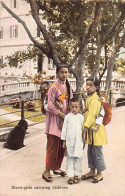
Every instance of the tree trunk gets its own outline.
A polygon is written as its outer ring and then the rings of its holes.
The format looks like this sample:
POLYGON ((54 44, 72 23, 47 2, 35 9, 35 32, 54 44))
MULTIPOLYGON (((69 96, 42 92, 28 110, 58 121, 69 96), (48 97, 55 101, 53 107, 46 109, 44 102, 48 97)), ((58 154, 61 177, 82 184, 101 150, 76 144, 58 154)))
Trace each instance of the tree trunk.
POLYGON ((79 58, 78 59, 77 72, 77 76, 78 76, 76 80, 76 92, 78 92, 83 91, 84 77, 83 77, 85 70, 86 57, 87 49, 87 45, 86 45, 81 52, 79 58))
POLYGON ((92 72, 91 76, 96 76, 98 74, 99 70, 100 61, 101 53, 102 45, 101 40, 101 36, 100 35, 98 36, 97 49, 96 56, 95 65, 92 72))
MULTIPOLYGON (((107 72, 106 83, 106 90, 108 91, 110 88, 111 87, 112 75, 114 65, 116 56, 116 55, 115 51, 111 56, 109 60, 107 72)), ((109 92, 105 93, 108 94, 108 93, 109 92)))
POLYGON ((87 44, 83 49, 81 53, 80 54, 76 67, 77 71, 76 69, 77 73, 76 82, 76 94, 81 101, 81 111, 83 111, 83 107, 85 103, 85 96, 86 98, 84 91, 85 93, 85 90, 83 86, 84 82, 84 77, 83 77, 85 70, 86 57, 87 49, 87 44))
POLYGON ((107 70, 108 59, 107 50, 107 45, 105 41, 104 47, 105 55, 105 59, 104 68, 102 72, 99 76, 99 81, 100 83, 103 76, 104 75, 106 70, 107 70))
POLYGON ((119 31, 118 33, 117 31, 116 37, 117 41, 116 42, 110 58, 109 59, 108 68, 107 72, 106 85, 106 90, 109 90, 111 87, 112 76, 113 68, 115 63, 115 59, 117 55, 117 53, 119 50, 122 44, 123 42, 124 44, 125 36, 125 29, 123 32, 123 37, 122 35, 121 40, 118 36, 119 31))

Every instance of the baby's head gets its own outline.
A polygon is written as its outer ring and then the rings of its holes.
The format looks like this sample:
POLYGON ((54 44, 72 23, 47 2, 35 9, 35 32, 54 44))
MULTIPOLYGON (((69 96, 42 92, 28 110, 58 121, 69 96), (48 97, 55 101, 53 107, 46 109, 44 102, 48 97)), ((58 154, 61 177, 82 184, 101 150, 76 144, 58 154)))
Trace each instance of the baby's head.
POLYGON ((109 98, 108 97, 108 96, 104 94, 100 94, 99 96, 101 101, 107 103, 108 103, 109 98))
POLYGON ((47 90, 49 86, 49 82, 45 81, 41 83, 40 87, 40 91, 43 92, 47 90))
POLYGON ((79 113, 80 109, 80 103, 79 99, 74 97, 75 98, 70 99, 70 111, 75 114, 79 113))

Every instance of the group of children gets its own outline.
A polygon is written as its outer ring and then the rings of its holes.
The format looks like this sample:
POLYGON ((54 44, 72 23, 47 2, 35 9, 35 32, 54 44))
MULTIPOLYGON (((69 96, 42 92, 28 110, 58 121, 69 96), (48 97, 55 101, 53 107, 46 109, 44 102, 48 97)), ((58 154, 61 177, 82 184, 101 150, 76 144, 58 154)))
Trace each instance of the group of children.
MULTIPOLYGON (((70 113, 65 116, 64 122, 62 130, 61 138, 63 141, 63 147, 66 148, 67 158, 67 162, 66 166, 67 170, 67 175, 69 178, 68 183, 70 184, 79 183, 80 179, 79 178, 80 175, 82 175, 82 156, 83 146, 85 141, 83 142, 82 138, 82 134, 84 117, 83 115, 79 113, 80 111, 80 101, 76 98, 72 98, 70 101, 70 113)), ((91 127, 92 130, 97 132, 99 128, 103 123, 103 120, 105 113, 103 106, 101 106, 101 109, 99 114, 96 118, 96 121, 95 126, 91 127)), ((100 100, 104 102, 108 102, 108 97, 105 95, 101 94, 100 96, 100 100)), ((89 176, 84 175, 80 178, 83 180, 90 178, 91 177, 89 176)), ((98 180, 93 180, 93 183, 99 182, 100 180, 96 179, 98 180)), ((93 176, 90 176, 93 177, 95 176, 95 172, 93 176)))
MULTIPOLYGON (((84 110, 84 114, 80 113, 80 100, 74 97, 70 99, 69 108, 70 106, 70 112, 66 115, 65 116, 61 134, 61 139, 63 142, 63 148, 66 149, 67 160, 66 167, 66 171, 68 178, 69 176, 68 183, 69 184, 79 183, 80 179, 79 176, 82 176, 81 179, 84 180, 91 178, 93 183, 97 183, 102 180, 103 180, 102 171, 106 169, 105 165, 102 150, 102 145, 107 143, 106 134, 105 128, 103 124, 103 120, 105 113, 104 109, 99 99, 104 102, 108 103, 108 96, 101 94, 98 98, 97 91, 96 93, 97 89, 96 81, 91 80, 91 79, 87 81, 86 89, 88 96, 86 102, 86 107, 88 107, 84 110), (84 175, 82 175, 82 160, 83 146, 86 142, 88 145, 88 167, 90 168, 90 172, 84 175), (97 174, 96 172, 97 169, 97 174)), ((56 107, 61 110, 61 102, 55 101, 56 107)), ((46 110, 48 110, 47 105, 47 103, 45 103, 46 110)))

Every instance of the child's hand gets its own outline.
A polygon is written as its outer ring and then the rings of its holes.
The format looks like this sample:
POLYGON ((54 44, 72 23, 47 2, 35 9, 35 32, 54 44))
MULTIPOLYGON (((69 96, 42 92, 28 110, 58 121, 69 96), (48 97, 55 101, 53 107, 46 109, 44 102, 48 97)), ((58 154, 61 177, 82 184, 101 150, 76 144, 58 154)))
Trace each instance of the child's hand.
POLYGON ((59 116, 64 119, 65 118, 65 114, 61 112, 59 112, 59 116))
POLYGON ((63 108, 62 103, 58 101, 55 101, 55 104, 56 108, 62 110, 63 108))
POLYGON ((94 126, 96 127, 92 127, 90 128, 97 132, 99 128, 99 125, 94 126))
POLYGON ((87 137, 87 132, 88 128, 86 127, 84 127, 82 133, 82 138, 84 143, 86 143, 87 137))
POLYGON ((61 130, 63 126, 63 122, 65 121, 62 121, 59 126, 59 127, 61 130))
POLYGON ((86 143, 86 133, 84 132, 82 132, 82 138, 84 143, 86 143))
POLYGON ((90 128, 94 130, 94 131, 98 131, 99 130, 95 127, 90 128))
POLYGON ((65 150, 66 146, 66 142, 67 141, 63 140, 63 147, 65 150))
POLYGON ((87 111, 89 110, 86 108, 84 108, 82 112, 83 114, 87 111))

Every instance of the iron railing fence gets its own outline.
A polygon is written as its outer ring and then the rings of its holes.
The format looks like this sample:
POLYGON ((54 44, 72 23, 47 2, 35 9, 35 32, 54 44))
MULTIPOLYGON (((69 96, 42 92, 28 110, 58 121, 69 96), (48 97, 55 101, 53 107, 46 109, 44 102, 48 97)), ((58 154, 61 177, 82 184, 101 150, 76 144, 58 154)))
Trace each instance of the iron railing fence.
MULTIPOLYGON (((32 115, 28 117, 25 117, 25 111, 28 111, 29 109, 24 107, 24 103, 28 101, 30 101, 41 100, 36 98, 34 99, 23 100, 17 101, 13 101, 13 103, 11 102, 9 102, 1 104, 0 103, 0 107, 7 105, 8 105, 16 103, 20 103, 20 107, 21 109, 16 110, 18 111, 9 112, 1 114, 0 113, 0 117, 3 116, 5 116, 9 114, 13 114, 21 112, 20 113, 21 120, 22 119, 29 119, 33 117, 37 117, 38 116, 43 115, 41 111, 41 114, 32 115)), ((18 120, 14 120, 16 121, 12 121, 5 123, 0 124, 0 127, 10 124, 20 121, 18 120)), ((39 123, 44 122, 44 119, 43 121, 35 122, 30 124, 29 126, 32 126, 39 123)), ((33 107, 34 109, 39 108, 41 108, 41 104, 40 106, 33 107)))
MULTIPOLYGON (((5 116, 9 114, 13 114, 21 112, 20 113, 21 120, 22 119, 29 119, 33 117, 38 117, 36 116, 45 115, 41 113, 43 112, 40 113, 40 114, 33 115, 26 118, 25 117, 25 111, 29 110, 30 109, 26 109, 24 106, 24 103, 28 101, 30 101, 41 100, 36 98, 34 99, 23 100, 12 102, 15 103, 20 103, 21 107, 19 110, 11 112, 3 113, 5 114, 0 114, 0 118, 1 116, 5 116)), ((116 91, 120 89, 111 89, 109 90, 108 91, 108 92, 105 91, 107 90, 99 91, 102 93, 106 93, 109 95, 109 102, 112 106, 112 96, 116 94, 118 94, 120 93, 116 91)), ((116 107, 119 105, 117 104, 125 105, 125 96, 125 92, 122 92, 123 97, 124 95, 123 99, 122 97, 120 102, 120 98, 118 103, 116 103, 116 107)), ((9 124, 10 124, 20 121, 18 120, 14 120, 16 121, 11 121, 6 123, 0 124, 0 128, 9 124)), ((13 103, 11 102, 6 102, 8 103, 4 103, 0 104, 0 107, 7 105, 9 105, 13 103)), ((82 92, 76 92, 73 94, 86 95, 86 92, 84 91, 82 92)), ((34 125, 45 121, 46 120, 42 120, 42 121, 32 123, 28 126, 34 126, 34 125)), ((41 108, 41 105, 39 106, 34 107, 34 109, 39 108, 41 108)))

